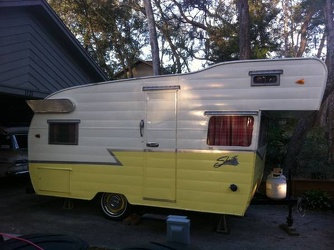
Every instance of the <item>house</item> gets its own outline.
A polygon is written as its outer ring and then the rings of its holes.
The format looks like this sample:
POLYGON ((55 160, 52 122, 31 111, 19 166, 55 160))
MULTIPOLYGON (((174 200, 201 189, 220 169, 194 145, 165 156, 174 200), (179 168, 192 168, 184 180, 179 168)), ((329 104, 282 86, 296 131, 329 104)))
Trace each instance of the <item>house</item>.
POLYGON ((32 113, 24 101, 30 99, 41 99, 58 90, 73 86, 81 85, 93 82, 98 82, 107 80, 106 75, 93 60, 49 5, 46 0, 33 0, 29 1, 21 0, 0 0, 0 103, 1 107, 0 112, 0 124, 29 122, 31 118, 32 113))
MULTIPOLYGON (((131 69, 133 74, 132 78, 147 76, 152 76, 153 74, 153 68, 152 61, 146 61, 138 59, 132 66, 131 69)), ((115 74, 115 78, 118 79, 131 78, 129 69, 128 67, 126 71, 123 70, 115 74)))

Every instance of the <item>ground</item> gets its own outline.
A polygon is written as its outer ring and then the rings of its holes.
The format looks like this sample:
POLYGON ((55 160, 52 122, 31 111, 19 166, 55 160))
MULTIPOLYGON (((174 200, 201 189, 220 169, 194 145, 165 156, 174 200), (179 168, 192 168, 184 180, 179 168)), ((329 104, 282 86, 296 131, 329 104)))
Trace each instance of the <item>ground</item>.
MULTIPOLYGON (((22 178, 18 181, 0 179, 0 209, 1 215, 0 232, 16 235, 23 235, 37 233, 58 233, 75 236, 86 241, 92 249, 121 249, 126 247, 142 245, 151 242, 166 243, 167 237, 165 215, 177 213, 177 211, 166 211, 161 215, 162 210, 147 210, 139 206, 136 211, 139 215, 145 211, 151 213, 158 213, 158 216, 142 218, 134 223, 111 221, 103 217, 100 210, 98 201, 73 201, 73 208, 64 207, 64 199, 60 198, 39 196, 26 193, 27 179, 22 178)), ((206 213, 183 212, 190 220, 190 243, 187 249, 200 249, 204 250, 227 249, 318 249, 325 250, 334 248, 334 214, 330 212, 322 212, 300 211, 294 206, 292 211, 293 225, 300 236, 290 236, 280 228, 281 223, 285 225, 289 207, 281 205, 251 205, 244 217, 228 216, 227 220, 229 234, 215 232, 217 217, 206 213)))

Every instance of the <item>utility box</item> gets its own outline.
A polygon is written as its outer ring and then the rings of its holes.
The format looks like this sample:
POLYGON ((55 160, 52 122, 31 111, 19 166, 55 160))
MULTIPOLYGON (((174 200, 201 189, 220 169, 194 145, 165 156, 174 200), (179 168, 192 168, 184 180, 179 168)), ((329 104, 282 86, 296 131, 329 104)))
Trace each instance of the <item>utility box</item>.
POLYGON ((175 242, 188 245, 190 242, 190 221, 186 216, 182 216, 170 215, 167 218, 167 241, 170 242, 175 242))

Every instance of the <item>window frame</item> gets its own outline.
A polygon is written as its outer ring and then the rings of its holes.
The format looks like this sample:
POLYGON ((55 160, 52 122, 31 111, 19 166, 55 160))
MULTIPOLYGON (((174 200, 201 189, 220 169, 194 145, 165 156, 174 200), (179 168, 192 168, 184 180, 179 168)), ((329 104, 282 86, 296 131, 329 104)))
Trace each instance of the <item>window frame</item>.
MULTIPOLYGON (((258 114, 257 112, 243 112, 237 113, 233 112, 229 113, 221 112, 213 111, 215 112, 205 112, 205 114, 209 116, 208 125, 207 129, 206 144, 211 147, 237 147, 248 148, 252 146, 254 138, 254 133, 256 122, 256 120, 254 116, 258 114), (236 128, 232 127, 232 126, 235 121, 233 121, 233 117, 246 117, 251 119, 252 121, 252 125, 250 129, 251 129, 249 134, 244 134, 245 137, 250 136, 250 139, 248 139, 249 143, 246 144, 248 145, 241 145, 240 143, 236 144, 234 144, 228 145, 231 143, 222 144, 220 144, 210 143, 210 137, 216 137, 216 134, 210 135, 211 132, 210 127, 210 122, 213 120, 211 119, 217 117, 230 117, 232 118, 228 127, 226 133, 229 133, 227 137, 232 138, 234 134, 237 134, 236 128)), ((213 133, 218 132, 219 134, 219 131, 213 131, 213 133)), ((233 143, 233 140, 230 140, 230 142, 233 143)), ((222 138, 225 137, 224 135, 222 138)), ((245 139, 244 137, 243 140, 245 139)))
POLYGON ((58 119, 56 120, 47 120, 48 125, 49 123, 48 130, 48 144, 51 145, 78 145, 79 143, 79 126, 80 120, 73 119, 67 120, 68 119, 64 120, 58 119), (70 136, 68 136, 69 140, 63 140, 63 137, 74 132, 74 135, 70 136), (54 127, 53 129, 53 126, 57 126, 59 127, 63 125, 68 125, 68 127, 64 127, 60 128, 54 127), (64 134, 64 129, 67 130, 64 134))
POLYGON ((250 71, 249 74, 251 77, 251 85, 252 87, 263 86, 279 86, 280 84, 280 75, 283 74, 283 70, 262 70, 258 71, 250 71), (276 81, 271 81, 268 79, 271 79, 275 77, 276 79, 276 81), (263 80, 261 81, 256 81, 257 78, 261 78, 263 80))

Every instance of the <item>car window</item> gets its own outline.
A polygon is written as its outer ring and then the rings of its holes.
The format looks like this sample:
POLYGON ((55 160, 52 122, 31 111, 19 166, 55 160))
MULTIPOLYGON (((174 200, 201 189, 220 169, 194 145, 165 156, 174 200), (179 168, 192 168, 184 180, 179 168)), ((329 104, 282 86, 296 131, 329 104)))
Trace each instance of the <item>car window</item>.
POLYGON ((17 148, 24 149, 28 148, 28 146, 27 135, 25 134, 17 134, 16 133, 15 138, 17 144, 17 148))
POLYGON ((0 149, 11 149, 11 143, 10 136, 8 135, 0 135, 0 149))

